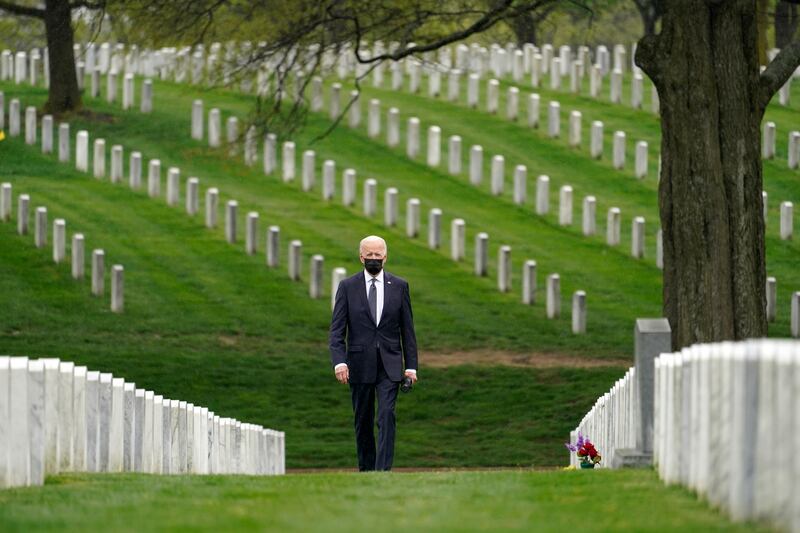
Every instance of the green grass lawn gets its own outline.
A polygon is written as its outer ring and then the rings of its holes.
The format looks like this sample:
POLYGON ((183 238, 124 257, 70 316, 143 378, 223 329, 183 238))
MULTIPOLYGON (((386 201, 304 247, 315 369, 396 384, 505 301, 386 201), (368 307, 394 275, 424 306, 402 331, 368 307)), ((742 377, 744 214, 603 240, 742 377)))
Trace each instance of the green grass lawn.
POLYGON ((755 524, 734 525, 683 489, 663 486, 652 471, 605 471, 588 472, 532 471, 448 472, 373 474, 335 473, 292 475, 268 478, 222 476, 202 477, 173 477, 134 475, 70 475, 50 478, 44 487, 0 491, 0 527, 3 531, 76 530, 85 531, 160 530, 224 531, 253 530, 302 531, 462 531, 466 530, 543 531, 760 531, 768 528, 755 524))
MULTIPOLYGON (((68 265, 53 265, 50 250, 35 249, 31 236, 19 237, 13 223, 0 224, 0 292, 3 296, 0 348, 5 354, 54 355, 125 377, 142 387, 209 407, 218 413, 286 431, 288 466, 351 466, 355 458, 348 390, 334 382, 325 340, 330 310, 329 299, 309 300, 305 283, 288 282, 284 269, 266 269, 262 255, 250 257, 224 242, 219 231, 205 231, 201 222, 138 193, 84 176, 13 141, 0 146, 5 176, 10 177, 18 195, 23 189, 32 195, 32 205, 48 205, 51 219, 66 217, 69 233, 80 231, 86 235, 86 249, 105 248, 108 262, 126 266, 126 312, 119 316, 108 311, 108 300, 89 297, 88 283, 71 280, 68 265)), ((461 365, 449 368, 424 368, 419 388, 399 401, 398 466, 565 464, 567 455, 560 444, 578 416, 625 371, 618 364, 597 369, 492 368, 461 365)), ((421 273, 414 289, 420 340, 424 340, 422 355, 456 336, 457 329, 480 340, 476 345, 518 349, 543 330, 514 332, 523 316, 535 313, 491 290, 483 281, 451 267, 447 259, 399 238, 393 248, 399 267, 421 273), (464 288, 447 299, 434 280, 421 275, 427 269, 461 277, 464 288), (490 313, 508 317, 506 340, 488 341, 499 323, 490 313), (470 332, 470 312, 483 317, 470 332), (469 305, 457 310, 459 297, 469 305)), ((323 208, 317 216, 308 216, 309 198, 276 182, 261 180, 265 193, 253 195, 269 218, 282 226, 284 245, 294 236, 322 247, 329 261, 332 255, 353 270, 354 242, 374 229, 341 209, 323 208), (338 228, 329 235, 319 228, 338 228)), ((543 333, 558 342, 568 341, 563 320, 543 333)), ((473 342, 468 336, 450 347, 470 347, 473 342)))
MULTIPOLYGON (((122 316, 108 312, 108 298, 91 298, 88 283, 71 280, 68 264, 53 265, 50 249, 34 249, 32 236, 18 237, 13 222, 0 225, 0 353, 59 357, 123 376, 144 388, 206 406, 220 414, 286 431, 288 467, 349 466, 355 462, 348 391, 332 379, 326 340, 330 309, 330 270, 342 265, 351 273, 360 268, 355 250, 361 236, 378 232, 389 239, 390 257, 387 269, 410 280, 422 363, 418 388, 400 400, 397 466, 557 465, 567 462, 562 443, 583 414, 626 370, 620 360, 632 360, 632 331, 635 318, 661 315, 661 276, 654 263, 656 218, 655 177, 638 182, 627 172, 613 171, 606 160, 592 161, 585 149, 577 151, 518 124, 458 105, 369 88, 363 97, 379 96, 385 106, 398 105, 404 118, 415 114, 443 127, 443 139, 453 132, 463 136, 465 158, 471 142, 484 144, 486 163, 494 152, 506 155, 507 181, 513 164, 525 163, 529 170, 528 204, 513 206, 509 190, 499 199, 442 169, 432 169, 366 136, 366 125, 354 131, 344 126, 316 143, 318 188, 311 192, 261 172, 189 138, 191 99, 204 97, 206 114, 213 105, 244 119, 253 98, 225 91, 208 91, 155 81, 155 113, 144 115, 86 97, 87 107, 106 116, 100 120, 70 119, 72 135, 86 127, 93 139, 124 145, 126 176, 128 156, 133 149, 162 162, 162 192, 167 166, 179 166, 182 183, 190 176, 200 177, 200 213, 193 218, 145 194, 74 170, 14 137, 0 143, 0 181, 12 182, 15 195, 30 193, 32 207, 47 205, 50 219, 65 217, 69 236, 78 231, 86 236, 86 250, 104 248, 108 263, 125 265, 126 309, 122 316), (221 226, 211 231, 203 226, 205 189, 219 186, 222 206, 228 198, 239 201, 239 228, 250 209, 261 213, 260 234, 272 223, 281 226, 281 268, 265 267, 262 237, 258 256, 246 256, 243 244, 227 245, 221 226), (538 353, 612 363, 592 368, 535 368, 457 364, 442 368, 425 367, 426 354, 454 351, 538 353), (443 208, 443 248, 429 251, 424 237, 408 240, 402 227, 385 228, 382 215, 383 193, 391 185, 400 189, 401 221, 408 197, 422 199, 422 236, 426 235, 428 208, 443 208), (592 193, 598 197, 598 237, 582 237, 578 223, 563 229, 556 222, 557 188, 565 182, 575 186, 575 220, 579 221, 581 196, 592 193), (524 258, 538 260, 539 298, 533 307, 519 304, 520 274, 524 258), (546 275, 557 271, 562 277, 562 317, 554 321, 545 319, 543 290, 546 275), (638 262, 629 256, 630 220, 635 213, 648 217, 647 259, 638 262), (508 295, 496 291, 496 255, 501 244, 512 245, 514 288, 508 295), (570 296, 577 289, 588 291, 588 334, 570 334, 570 296), (456 216, 467 220, 467 260, 457 264, 449 259, 449 224, 456 216), (307 298, 308 259, 316 252, 325 255, 324 297, 317 301, 307 298), (472 275, 473 238, 479 230, 490 232, 489 278, 472 275), (605 211, 612 204, 623 209, 623 244, 615 249, 604 245, 605 211), (534 179, 539 172, 551 174, 551 215, 533 215, 534 179), (289 282, 285 270, 287 245, 292 238, 304 241, 303 282, 289 282), (379 180, 379 216, 365 217, 361 210, 361 185, 368 176, 379 180), (321 164, 328 157, 337 163, 337 197, 329 203, 320 198, 321 164), (340 175, 349 166, 359 173, 357 206, 341 206, 340 175)), ((779 314, 769 334, 788 336, 789 294, 800 286, 798 242, 779 241, 775 223, 768 226, 767 251, 769 273, 778 278, 779 314)), ((657 120, 646 113, 559 93, 563 113, 573 104, 587 105, 584 120, 597 117, 630 133, 629 138, 657 139, 657 120)), ((765 181, 772 201, 771 220, 777 221, 777 200, 797 198, 797 175, 768 161, 765 181)), ((311 114, 306 129, 296 136, 299 156, 330 123, 323 114, 311 114)), ((0 83, 7 100, 20 96, 24 105, 42 105, 44 90, 0 83)), ((780 108, 776 119, 788 125, 797 112, 780 108)))

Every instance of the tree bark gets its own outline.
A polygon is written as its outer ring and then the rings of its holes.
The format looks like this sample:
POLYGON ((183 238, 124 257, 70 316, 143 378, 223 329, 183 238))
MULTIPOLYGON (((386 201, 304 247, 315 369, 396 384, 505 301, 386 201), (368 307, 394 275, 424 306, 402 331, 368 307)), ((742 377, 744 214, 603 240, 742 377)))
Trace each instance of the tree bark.
MULTIPOLYGON (((505 22, 513 32, 519 47, 527 43, 538 44, 538 27, 550 14, 555 9, 556 5, 545 5, 549 2, 534 2, 531 8, 512 9, 509 15, 504 18, 505 22)), ((493 9, 502 9, 505 2, 502 0, 488 0, 487 5, 493 9)))
POLYGON ((540 21, 536 20, 533 13, 526 13, 510 18, 507 22, 514 33, 517 41, 517 45, 520 47, 527 43, 537 43, 537 26, 540 21))
POLYGON ((775 33, 775 47, 781 49, 787 46, 792 41, 800 22, 800 16, 798 18, 797 5, 784 0, 778 0, 775 9, 774 19, 775 33))
POLYGON ((766 336, 767 330, 765 284, 766 277, 764 223, 762 213, 762 170, 760 156, 760 124, 766 103, 759 73, 757 12, 755 2, 744 0, 673 0, 667 2, 660 35, 644 36, 637 47, 636 62, 655 82, 661 103, 662 159, 659 199, 664 248, 663 311, 672 328, 674 350, 696 343, 766 336))
POLYGON ((78 87, 73 47, 74 41, 74 35, 71 20, 71 8, 69 0, 45 0, 44 20, 48 45, 50 85, 46 111, 57 115, 76 110, 82 107, 81 94, 78 87))

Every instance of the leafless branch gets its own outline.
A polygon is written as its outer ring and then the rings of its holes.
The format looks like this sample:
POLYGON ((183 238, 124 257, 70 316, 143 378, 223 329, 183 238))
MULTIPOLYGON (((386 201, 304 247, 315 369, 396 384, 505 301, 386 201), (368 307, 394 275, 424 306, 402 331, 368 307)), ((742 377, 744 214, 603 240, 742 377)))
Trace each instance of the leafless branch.
POLYGON ((796 40, 780 51, 773 61, 769 64, 760 77, 761 96, 760 100, 762 112, 765 109, 774 94, 781 88, 800 65, 800 41, 796 40))
POLYGON ((0 9, 14 15, 33 17, 41 19, 44 19, 45 11, 43 9, 20 5, 15 3, 3 0, 0 0, 0 9))

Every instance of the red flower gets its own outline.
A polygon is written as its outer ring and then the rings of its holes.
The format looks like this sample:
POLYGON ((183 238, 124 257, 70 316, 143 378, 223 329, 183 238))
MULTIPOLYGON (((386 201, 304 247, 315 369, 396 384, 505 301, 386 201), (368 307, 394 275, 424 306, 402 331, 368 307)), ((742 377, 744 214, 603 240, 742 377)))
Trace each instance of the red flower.
POLYGON ((593 459, 598 456, 598 452, 592 443, 587 441, 583 446, 579 449, 578 454, 579 457, 583 457, 588 456, 593 459))

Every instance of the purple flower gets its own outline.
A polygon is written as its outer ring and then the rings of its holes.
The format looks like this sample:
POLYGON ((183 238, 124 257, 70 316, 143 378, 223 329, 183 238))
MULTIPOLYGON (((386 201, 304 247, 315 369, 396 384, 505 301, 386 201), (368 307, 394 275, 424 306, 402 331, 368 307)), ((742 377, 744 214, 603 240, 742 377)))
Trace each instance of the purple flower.
POLYGON ((587 444, 591 444, 588 437, 584 437, 579 431, 577 440, 575 444, 565 443, 565 445, 571 452, 576 452, 587 444))

